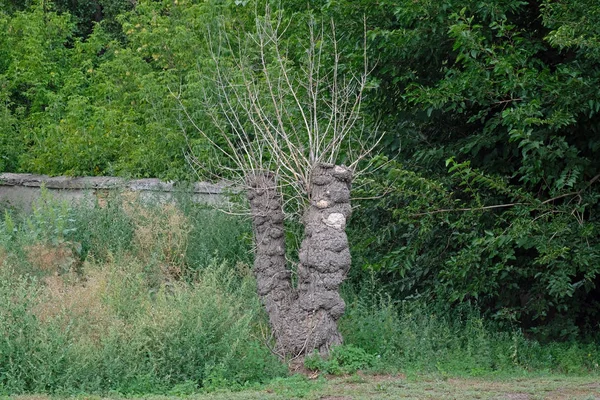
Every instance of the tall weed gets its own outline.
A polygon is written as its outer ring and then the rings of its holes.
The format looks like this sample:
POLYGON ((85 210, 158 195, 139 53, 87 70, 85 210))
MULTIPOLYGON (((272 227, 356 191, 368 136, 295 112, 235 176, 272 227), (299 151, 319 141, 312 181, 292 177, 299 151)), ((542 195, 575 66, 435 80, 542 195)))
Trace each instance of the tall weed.
POLYGON ((31 392, 103 392, 111 390, 126 393, 166 392, 178 385, 191 381, 198 387, 221 385, 243 385, 248 382, 262 381, 285 373, 285 369, 257 338, 257 324, 262 322, 261 307, 255 295, 253 278, 222 262, 213 262, 202 271, 194 283, 177 282, 171 285, 163 285, 155 292, 150 291, 144 279, 143 264, 139 260, 122 258, 109 263, 96 264, 88 263, 84 266, 85 279, 75 280, 53 276, 43 282, 26 278, 2 279, 0 286, 0 299, 3 305, 0 314, 0 392, 8 394, 31 392))
POLYGON ((240 261, 248 258, 247 250, 238 230, 244 223, 211 210, 195 206, 180 208, 166 204, 141 204, 134 199, 117 195, 106 203, 90 207, 69 205, 48 199, 35 205, 32 215, 6 214, 0 225, 0 364, 0 394, 36 392, 69 393, 114 391, 129 394, 156 393, 225 386, 240 386, 285 374, 286 369, 259 339, 264 328, 265 316, 255 292, 255 283, 249 267, 240 261), (228 253, 232 260, 222 261, 214 256, 228 253))
POLYGON ((362 348, 377 358, 375 368, 381 370, 408 370, 436 372, 445 375, 465 375, 476 376, 481 374, 538 371, 550 371, 583 374, 592 372, 599 373, 600 348, 597 344, 569 343, 555 343, 543 344, 525 337, 520 330, 502 331, 481 316, 476 307, 465 305, 458 309, 451 309, 446 306, 428 304, 421 300, 406 301, 395 303, 385 296, 380 295, 374 297, 354 297, 348 304, 346 313, 340 323, 346 344, 362 348))

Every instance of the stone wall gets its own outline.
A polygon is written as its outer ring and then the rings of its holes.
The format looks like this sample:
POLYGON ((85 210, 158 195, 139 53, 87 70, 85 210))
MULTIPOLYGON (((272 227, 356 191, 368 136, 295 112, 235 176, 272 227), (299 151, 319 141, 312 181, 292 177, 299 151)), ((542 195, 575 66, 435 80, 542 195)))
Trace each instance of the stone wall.
MULTIPOLYGON (((172 201, 179 189, 173 182, 165 182, 158 179, 143 179, 129 180, 113 177, 51 177, 43 175, 27 174, 1 173, 0 178, 0 205, 13 207, 24 210, 30 210, 33 202, 40 197, 42 184, 46 187, 49 194, 56 198, 72 202, 86 201, 91 203, 96 200, 103 201, 112 191, 131 192, 135 193, 141 201, 156 201, 165 202, 172 201)), ((215 205, 226 202, 225 192, 228 188, 228 185, 199 182, 188 188, 187 192, 191 193, 193 200, 199 203, 215 205)))

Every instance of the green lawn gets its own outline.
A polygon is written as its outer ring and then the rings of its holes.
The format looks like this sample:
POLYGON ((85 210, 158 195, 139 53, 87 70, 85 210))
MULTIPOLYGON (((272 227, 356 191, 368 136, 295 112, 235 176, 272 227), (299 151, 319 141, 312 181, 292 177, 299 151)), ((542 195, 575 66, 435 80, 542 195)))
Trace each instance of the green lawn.
MULTIPOLYGON (((583 377, 550 376, 542 377, 512 378, 452 378, 446 379, 427 376, 408 377, 402 376, 380 376, 355 375, 341 378, 307 380, 297 377, 277 380, 260 388, 234 392, 222 391, 205 394, 196 394, 183 397, 193 400, 209 400, 300 399, 343 400, 374 399, 453 399, 461 400, 482 399, 540 400, 545 399, 558 400, 569 399, 592 400, 600 399, 600 380, 597 376, 583 377)), ((20 396, 10 398, 17 400, 45 400, 51 398, 44 396, 20 396)), ((139 396, 144 399, 165 400, 181 398, 176 396, 139 396)), ((118 399, 118 396, 104 398, 96 396, 78 396, 80 400, 118 399)))

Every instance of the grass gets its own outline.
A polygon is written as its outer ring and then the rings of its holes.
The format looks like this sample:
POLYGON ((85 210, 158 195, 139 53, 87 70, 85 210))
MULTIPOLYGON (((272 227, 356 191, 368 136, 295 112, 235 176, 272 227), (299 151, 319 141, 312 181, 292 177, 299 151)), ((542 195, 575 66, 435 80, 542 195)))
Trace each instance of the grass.
MULTIPOLYGON (((248 221, 181 201, 177 207, 171 204, 141 204, 133 198, 119 195, 93 207, 73 207, 43 195, 29 216, 7 211, 0 222, 0 395, 50 394, 54 396, 81 396, 82 392, 105 396, 190 396, 194 398, 355 398, 412 396, 416 398, 471 398, 459 396, 460 390, 474 398, 499 398, 503 392, 532 395, 546 387, 576 395, 575 385, 590 385, 599 376, 600 348, 597 343, 539 343, 525 338, 518 329, 504 332, 482 318, 476 307, 466 307, 449 311, 421 301, 399 302, 386 297, 376 282, 364 282, 361 291, 346 289, 347 312, 339 324, 347 344, 333 350, 331 358, 309 357, 305 366, 316 374, 344 375, 331 380, 288 377, 287 367, 274 357, 265 344, 270 338, 266 316, 255 292, 255 282, 250 268, 251 252, 248 221), (353 374, 359 369, 381 376, 353 374), (408 378, 390 377, 399 373, 407 374, 408 378), (506 380, 518 377, 517 383, 506 380), (549 375, 559 373, 570 377, 549 375)), ((593 396, 597 387, 589 387, 593 396)))
MULTIPOLYGON (((507 379, 455 378, 447 379, 436 376, 368 375, 356 375, 326 379, 309 380, 298 376, 275 380, 262 386, 239 391, 228 391, 224 389, 210 393, 189 395, 184 397, 191 400, 223 400, 294 399, 349 400, 372 399, 428 399, 432 400, 451 399, 469 400, 473 399, 552 400, 574 399, 579 400, 595 400, 600 398, 600 383, 592 377, 567 377, 557 375, 507 379)), ((45 400, 51 398, 44 396, 18 396, 11 398, 17 400, 45 400)), ((163 400, 182 398, 172 395, 150 396, 145 395, 144 399, 163 400)), ((69 398, 92 400, 100 400, 100 396, 77 396, 69 398)), ((112 395, 101 399, 121 399, 121 397, 112 395)))
POLYGON ((262 335, 266 332, 264 312, 255 293, 255 283, 249 266, 244 262, 248 253, 239 239, 237 246, 230 245, 240 233, 238 223, 214 211, 193 207, 186 212, 171 204, 146 205, 128 198, 116 198, 111 202, 91 208, 72 208, 43 195, 29 216, 6 214, 0 228, 0 338, 0 393, 106 393, 112 391, 131 394, 166 393, 175 388, 212 388, 260 382, 286 374, 286 369, 264 345, 262 335), (197 237, 206 237, 205 231, 216 225, 231 232, 223 238, 216 234, 199 245, 197 237), (221 249, 230 256, 227 261, 218 256, 221 249))
MULTIPOLYGON (((372 289, 367 291, 370 295, 346 295, 347 305, 346 313, 339 323, 347 345, 358 348, 375 357, 375 361, 371 363, 372 369, 380 372, 399 371, 414 371, 440 374, 444 376, 490 376, 506 374, 519 374, 537 371, 574 374, 575 375, 600 374, 600 346, 598 342, 562 342, 542 343, 529 339, 517 328, 508 331, 498 329, 492 321, 486 321, 475 307, 465 306, 451 310, 421 301, 411 301, 395 302, 372 289)), ((362 362, 355 355, 349 364, 362 362)))

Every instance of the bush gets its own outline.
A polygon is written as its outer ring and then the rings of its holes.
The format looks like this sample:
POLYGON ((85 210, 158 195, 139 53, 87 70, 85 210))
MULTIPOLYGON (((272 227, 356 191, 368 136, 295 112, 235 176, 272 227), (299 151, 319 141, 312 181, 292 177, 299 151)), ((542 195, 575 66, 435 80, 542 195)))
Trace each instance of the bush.
POLYGON ((350 300, 340 326, 347 346, 359 348, 374 357, 373 369, 381 371, 408 370, 433 372, 445 375, 475 375, 498 373, 517 373, 529 371, 550 371, 581 374, 599 372, 600 348, 597 343, 567 342, 555 342, 544 344, 524 336, 520 329, 502 330, 494 323, 483 318, 477 307, 466 304, 457 309, 451 309, 447 306, 428 304, 420 300, 405 301, 398 304, 383 296, 363 296, 350 300))
POLYGON ((321 357, 318 353, 314 353, 308 356, 305 360, 305 367, 310 370, 316 370, 324 373, 336 375, 348 374, 356 372, 359 370, 371 368, 376 358, 361 348, 349 345, 334 347, 327 358, 321 357))
POLYGON ((86 263, 83 273, 85 280, 53 276, 38 281, 23 277, 8 277, 8 268, 3 268, 0 290, 0 299, 5 306, 0 310, 0 393, 10 394, 29 392, 103 392, 111 390, 126 393, 164 392, 192 381, 196 387, 233 386, 262 381, 285 373, 285 369, 256 337, 257 326, 262 320, 261 307, 256 297, 253 279, 225 263, 213 262, 200 273, 196 282, 189 284, 180 282, 162 286, 155 292, 149 290, 143 271, 144 265, 137 260, 124 257, 109 263, 96 264, 86 263))
MULTIPOLYGON (((194 231, 207 230, 222 215, 195 207, 180 209, 172 205, 142 205, 119 196, 90 208, 66 205, 44 195, 29 216, 6 213, 0 225, 0 377, 0 394, 33 393, 103 393, 114 391, 126 394, 186 392, 224 387, 238 387, 285 374, 286 369, 259 339, 264 330, 265 316, 255 291, 255 282, 248 265, 238 261, 222 261, 213 257, 232 243, 239 232, 227 230, 225 219, 219 219, 222 231, 211 239, 216 248, 208 249, 207 244, 191 240, 194 231), (208 226, 194 226, 201 220, 208 226), (68 250, 79 246, 82 250, 78 252, 68 250), (204 259, 202 265, 190 261, 204 259)), ((242 224, 230 218, 231 226, 242 224)))

